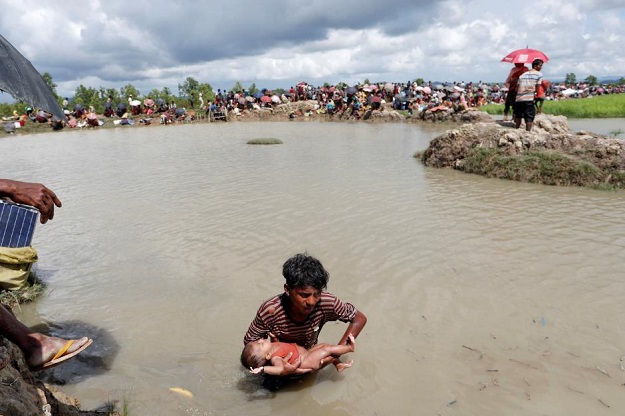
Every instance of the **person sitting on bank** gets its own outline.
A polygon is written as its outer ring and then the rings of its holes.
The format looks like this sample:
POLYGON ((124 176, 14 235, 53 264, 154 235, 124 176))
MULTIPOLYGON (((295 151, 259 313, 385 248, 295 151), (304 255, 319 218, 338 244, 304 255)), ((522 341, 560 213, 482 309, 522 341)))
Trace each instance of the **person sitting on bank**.
MULTIPOLYGON (((74 357, 83 351, 93 343, 93 340, 87 337, 83 337, 78 339, 69 340, 48 336, 31 330, 17 319, 4 305, 0 305, 0 335, 6 338, 20 348, 24 354, 26 362, 31 371, 40 371, 46 369, 52 368, 74 357)), ((0 370, 9 362, 4 358, 6 355, 6 350, 1 350, 5 347, 0 347, 0 370)))
MULTIPOLYGON (((37 371, 56 366, 75 356, 94 342, 86 336, 75 340, 66 340, 59 338, 47 336, 31 330, 17 319, 4 305, 0 305, 0 335, 17 345, 23 351, 27 363, 31 371, 37 371)), ((14 202, 35 207, 40 213, 40 222, 43 224, 54 218, 55 207, 62 207, 61 202, 53 191, 41 184, 4 179, 0 179, 0 198, 7 198, 14 202)), ((0 348, 0 367, 7 364, 6 351, 0 348)))
POLYGON ((104 110, 103 115, 106 117, 112 117, 115 113, 113 109, 113 107, 112 96, 109 95, 104 105, 104 110))
POLYGON ((35 118, 37 122, 42 123, 46 123, 48 122, 48 118, 46 114, 43 110, 39 110, 36 115, 35 118))

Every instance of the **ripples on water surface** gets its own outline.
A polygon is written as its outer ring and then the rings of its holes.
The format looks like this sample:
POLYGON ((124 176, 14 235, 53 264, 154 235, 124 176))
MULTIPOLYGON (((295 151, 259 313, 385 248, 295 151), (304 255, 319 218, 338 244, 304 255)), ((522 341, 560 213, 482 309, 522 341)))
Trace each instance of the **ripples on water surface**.
MULTIPOLYGON (((623 409, 623 377, 619 359, 625 352, 623 329, 625 204, 622 193, 529 185, 425 168, 412 156, 437 134, 436 128, 403 124, 376 125, 325 123, 238 123, 124 128, 0 139, 0 153, 12 157, 3 163, 3 176, 45 183, 57 192, 64 204, 52 222, 38 228, 35 243, 40 255, 37 272, 49 283, 48 294, 22 318, 53 323, 60 334, 92 331, 97 340, 91 353, 55 370, 72 381, 63 391, 78 396, 86 409, 96 407, 108 398, 128 397, 131 415, 277 414, 330 415, 451 414, 477 415, 578 414, 623 409), (291 255, 304 250, 320 258, 331 274, 329 289, 362 310, 370 319, 359 340, 354 367, 340 374, 329 368, 277 394, 263 390, 238 365, 243 335, 262 300, 282 291, 281 264, 291 255), (248 146, 247 139, 274 136, 285 143, 277 146, 248 146), (194 393, 192 400, 168 391, 179 386, 194 393)), ((325 327, 320 340, 336 343, 345 326, 332 324, 325 327)))

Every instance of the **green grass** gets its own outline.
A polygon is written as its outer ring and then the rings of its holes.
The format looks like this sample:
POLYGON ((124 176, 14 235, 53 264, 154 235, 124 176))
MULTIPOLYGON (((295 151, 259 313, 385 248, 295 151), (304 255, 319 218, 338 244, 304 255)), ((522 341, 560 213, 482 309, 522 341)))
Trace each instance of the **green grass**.
POLYGON ((15 290, 0 290, 0 303, 8 306, 12 308, 27 303, 32 302, 39 298, 45 292, 45 285, 32 270, 29 276, 27 285, 25 287, 15 290))
MULTIPOLYGON (((123 394, 120 410, 120 402, 116 399, 112 399, 106 402, 99 408, 93 411, 94 416, 97 414, 98 415, 106 414, 108 416, 130 416, 130 400, 128 396, 132 394, 132 390, 128 392, 123 394)), ((90 412, 83 412, 80 414, 84 413, 93 414, 90 412)))
POLYGON ((524 155, 510 156, 496 149, 486 148, 474 148, 464 162, 463 166, 465 172, 491 177, 534 183, 563 186, 588 186, 603 189, 610 189, 623 188, 625 183, 625 172, 619 171, 609 172, 603 171, 591 163, 575 158, 575 157, 547 151, 530 152, 524 155))
MULTIPOLYGON (((553 101, 544 101, 543 113, 554 115, 562 115, 568 118, 620 118, 625 117, 625 94, 614 94, 610 95, 605 95, 588 98, 582 98, 553 101)), ((504 104, 490 104, 480 107, 480 110, 484 111, 492 115, 503 115, 504 104)))

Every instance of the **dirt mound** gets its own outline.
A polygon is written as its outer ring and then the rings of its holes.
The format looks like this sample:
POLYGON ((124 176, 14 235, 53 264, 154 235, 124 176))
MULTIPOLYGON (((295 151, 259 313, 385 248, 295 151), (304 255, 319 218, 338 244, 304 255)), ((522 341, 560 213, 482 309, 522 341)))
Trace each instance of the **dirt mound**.
POLYGON ((422 155, 422 161, 427 166, 452 168, 486 176, 555 185, 570 185, 621 188, 625 188, 625 141, 609 138, 596 134, 584 132, 571 134, 565 117, 542 115, 536 118, 533 130, 527 133, 524 129, 515 129, 508 125, 493 122, 469 124, 464 125, 457 129, 450 130, 432 140, 428 148, 422 155))
POLYGON ((101 413, 93 411, 80 411, 78 400, 64 395, 52 386, 40 382, 29 370, 21 350, 13 344, 0 336, 0 375, 0 415, 41 416, 86 416, 109 415, 109 412, 101 413))

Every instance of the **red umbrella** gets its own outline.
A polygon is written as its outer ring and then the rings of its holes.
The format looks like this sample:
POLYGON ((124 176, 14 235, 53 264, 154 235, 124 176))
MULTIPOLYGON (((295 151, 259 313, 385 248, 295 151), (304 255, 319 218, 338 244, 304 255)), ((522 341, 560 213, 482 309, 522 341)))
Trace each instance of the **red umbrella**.
POLYGON ((542 52, 535 49, 525 48, 523 49, 519 49, 511 52, 503 58, 501 62, 514 63, 532 63, 533 60, 537 59, 541 59, 545 64, 549 60, 547 56, 542 52))
POLYGON ((271 102, 271 97, 266 95, 265 95, 261 97, 261 102, 266 103, 271 102))

